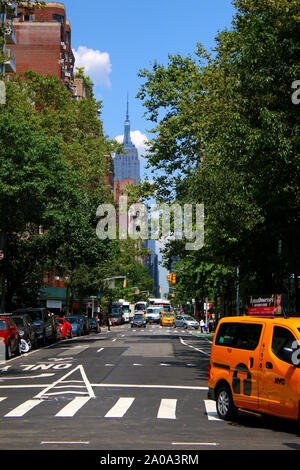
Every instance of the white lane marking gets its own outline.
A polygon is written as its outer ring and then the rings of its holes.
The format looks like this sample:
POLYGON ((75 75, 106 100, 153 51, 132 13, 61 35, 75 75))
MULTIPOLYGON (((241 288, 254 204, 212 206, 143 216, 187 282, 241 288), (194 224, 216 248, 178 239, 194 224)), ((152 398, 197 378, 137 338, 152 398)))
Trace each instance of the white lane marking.
POLYGON ((116 338, 111 341, 113 342, 117 341, 116 340, 116 338))
POLYGON ((134 362, 133 366, 143 366, 143 364, 135 363, 134 362))
POLYGON ((4 401, 7 397, 0 397, 0 402, 4 401))
POLYGON ((123 397, 119 398, 115 405, 111 408, 105 416, 107 418, 119 418, 123 417, 130 407, 135 399, 136 398, 130 397, 123 397))
POLYGON ((176 419, 176 413, 177 399, 162 399, 160 405, 159 410, 157 416, 158 419, 176 419))
POLYGON ((162 363, 160 363, 160 366, 170 366, 170 364, 162 363))
POLYGON ((90 441, 43 441, 42 440, 41 445, 71 445, 86 444, 84 445, 90 444, 90 441))
POLYGON ((216 404, 215 401, 211 400, 204 400, 206 411, 208 418, 208 420, 215 421, 221 421, 221 420, 218 416, 216 408, 216 404))
POLYGON ((172 445, 176 445, 193 446, 218 446, 219 444, 220 443, 210 442, 191 442, 173 442, 172 445))
POLYGON ((5 417, 21 417, 23 416, 32 409, 41 403, 44 400, 32 399, 34 400, 29 400, 23 403, 19 406, 14 409, 4 416, 5 417))
POLYGON ((90 399, 90 397, 76 397, 68 404, 55 415, 57 417, 73 417, 77 411, 87 403, 90 399))
POLYGON ((200 352, 205 355, 208 356, 209 356, 211 355, 202 350, 186 343, 184 342, 182 338, 180 338, 180 342, 184 345, 193 349, 200 352))
MULTIPOLYGON (((209 387, 193 386, 181 386, 159 385, 148 385, 126 384, 121 384, 99 383, 97 384, 91 384, 90 383, 91 387, 108 388, 128 388, 163 389, 191 390, 200 391, 207 391, 209 387)), ((0 389, 27 389, 36 388, 43 389, 47 388, 50 389, 54 384, 32 384, 30 385, 0 385, 0 389)))
POLYGON ((92 387, 113 388, 115 387, 120 388, 135 388, 156 389, 171 389, 188 390, 207 391, 209 387, 191 386, 182 386, 160 385, 149 385, 127 384, 108 384, 103 383, 99 384, 91 384, 92 387))
POLYGON ((23 389, 40 388, 44 388, 50 386, 46 384, 35 385, 33 384, 30 385, 4 385, 0 386, 0 389, 11 389, 9 388, 18 389, 23 389))
POLYGON ((96 351, 99 352, 100 352, 104 350, 104 348, 101 348, 96 351))
POLYGON ((8 380, 6 381, 13 380, 30 379, 41 378, 50 377, 55 375, 54 373, 50 373, 48 374, 44 374, 32 376, 16 377, 1 377, 0 379, 0 383, 4 380, 8 380))

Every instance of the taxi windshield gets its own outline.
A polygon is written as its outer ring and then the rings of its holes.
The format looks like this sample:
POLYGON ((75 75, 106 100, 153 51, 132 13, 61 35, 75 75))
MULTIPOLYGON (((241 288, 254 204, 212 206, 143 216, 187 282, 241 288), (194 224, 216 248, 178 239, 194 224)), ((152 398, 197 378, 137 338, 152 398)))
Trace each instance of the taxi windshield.
POLYGON ((7 329, 6 322, 6 320, 5 319, 1 319, 0 322, 0 330, 2 331, 7 329))

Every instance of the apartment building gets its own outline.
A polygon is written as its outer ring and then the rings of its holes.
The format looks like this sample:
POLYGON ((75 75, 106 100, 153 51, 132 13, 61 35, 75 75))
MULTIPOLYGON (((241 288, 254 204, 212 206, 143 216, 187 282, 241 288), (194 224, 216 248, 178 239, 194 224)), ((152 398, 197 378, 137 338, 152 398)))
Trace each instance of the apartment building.
POLYGON ((16 13, 14 2, 12 2, 10 6, 4 7, 2 12, 0 9, 0 27, 4 32, 4 42, 2 46, 0 43, 0 54, 3 54, 6 58, 5 62, 0 63, 0 73, 5 75, 9 73, 15 73, 16 69, 15 58, 12 50, 12 46, 17 44, 16 29, 13 23, 13 19, 16 13))
POLYGON ((11 45, 11 50, 15 57, 16 73, 22 75, 30 69, 42 75, 51 74, 57 76, 61 82, 65 84, 68 89, 73 93, 74 67, 75 60, 71 46, 71 26, 70 22, 67 18, 65 5, 60 2, 45 2, 45 6, 42 8, 33 7, 30 11, 18 7, 13 23, 16 33, 17 43, 11 45))

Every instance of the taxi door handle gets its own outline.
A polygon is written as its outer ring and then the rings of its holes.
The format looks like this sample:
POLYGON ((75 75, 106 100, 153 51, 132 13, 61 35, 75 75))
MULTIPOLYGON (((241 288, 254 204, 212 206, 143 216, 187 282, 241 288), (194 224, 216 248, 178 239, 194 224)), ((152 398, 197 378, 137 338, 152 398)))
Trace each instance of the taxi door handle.
POLYGON ((273 369, 273 364, 269 362, 266 362, 266 368, 269 369, 273 369))

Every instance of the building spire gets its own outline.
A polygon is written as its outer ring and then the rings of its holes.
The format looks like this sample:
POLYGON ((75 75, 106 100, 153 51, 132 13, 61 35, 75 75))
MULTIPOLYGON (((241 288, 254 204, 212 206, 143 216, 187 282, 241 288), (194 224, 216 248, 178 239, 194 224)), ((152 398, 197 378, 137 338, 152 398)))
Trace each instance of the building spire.
POLYGON ((129 110, 129 103, 128 92, 127 95, 127 101, 126 116, 124 128, 124 145, 127 146, 132 146, 132 144, 130 136, 130 129, 129 110))
POLYGON ((127 92, 127 107, 126 116, 126 120, 129 121, 129 97, 127 92))

